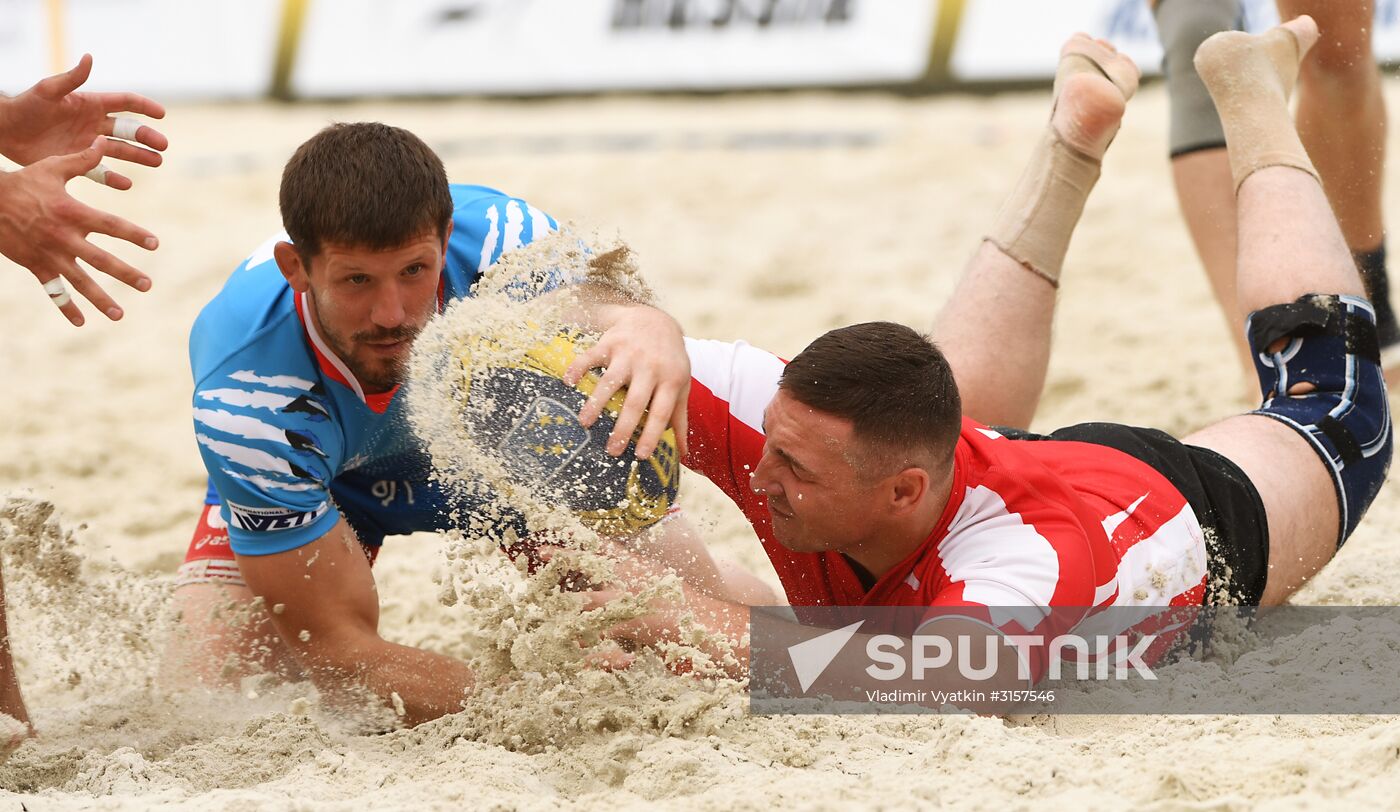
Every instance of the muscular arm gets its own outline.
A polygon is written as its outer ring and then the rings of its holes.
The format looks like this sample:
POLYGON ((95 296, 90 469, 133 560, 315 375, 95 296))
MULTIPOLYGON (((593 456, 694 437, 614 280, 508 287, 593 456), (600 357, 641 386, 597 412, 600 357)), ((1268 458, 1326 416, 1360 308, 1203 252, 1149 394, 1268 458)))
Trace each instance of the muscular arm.
POLYGON ((411 726, 460 710, 463 697, 474 685, 468 665, 456 659, 383 640, 378 633, 379 601, 370 567, 348 523, 342 518, 330 532, 304 547, 267 556, 238 556, 239 567, 250 589, 272 608, 273 625, 320 690, 333 697, 357 686, 365 688, 391 705, 396 693, 404 707, 403 721, 411 726))

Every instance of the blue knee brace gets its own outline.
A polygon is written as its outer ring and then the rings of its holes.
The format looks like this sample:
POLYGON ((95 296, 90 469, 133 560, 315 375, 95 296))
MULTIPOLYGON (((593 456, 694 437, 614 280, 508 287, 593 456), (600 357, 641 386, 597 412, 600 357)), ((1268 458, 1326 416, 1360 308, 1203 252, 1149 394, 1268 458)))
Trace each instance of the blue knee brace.
POLYGON ((1339 505, 1340 521, 1338 547, 1349 537, 1385 481, 1392 454, 1392 433, 1387 392, 1380 365, 1375 313, 1369 302, 1359 297, 1315 294, 1299 298, 1296 302, 1272 306, 1252 313, 1246 327, 1264 399, 1261 407, 1254 412, 1280 421, 1294 428, 1311 443, 1332 474, 1339 505), (1290 396, 1289 390, 1300 384, 1311 384, 1314 391, 1290 396), (1286 338, 1277 352, 1269 352, 1270 346, 1286 338))

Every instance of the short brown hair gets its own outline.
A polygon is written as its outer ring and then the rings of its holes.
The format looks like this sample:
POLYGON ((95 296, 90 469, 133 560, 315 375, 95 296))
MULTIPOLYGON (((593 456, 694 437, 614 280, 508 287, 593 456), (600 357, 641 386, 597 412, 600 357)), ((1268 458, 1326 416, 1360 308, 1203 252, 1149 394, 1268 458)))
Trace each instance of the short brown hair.
POLYGON ((284 227, 299 252, 307 258, 317 255, 325 243, 377 250, 392 249, 427 233, 445 234, 454 209, 442 160, 421 139, 406 130, 375 122, 333 123, 302 144, 287 163, 282 176, 279 201, 284 227))
POLYGON ((852 421, 856 437, 869 444, 885 461, 896 455, 901 465, 925 456, 940 464, 951 457, 961 428, 961 405, 957 386, 947 360, 931 340, 908 327, 890 322, 870 322, 833 330, 816 339, 787 365, 780 379, 780 388, 805 406, 852 421), (911 455, 910 451, 922 450, 925 454, 911 455))

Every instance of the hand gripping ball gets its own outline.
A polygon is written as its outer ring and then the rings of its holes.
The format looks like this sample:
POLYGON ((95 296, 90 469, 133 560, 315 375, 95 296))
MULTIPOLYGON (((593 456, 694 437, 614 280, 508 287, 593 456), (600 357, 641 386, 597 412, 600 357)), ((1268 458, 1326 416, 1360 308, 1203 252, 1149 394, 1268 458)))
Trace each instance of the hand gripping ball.
POLYGON ((460 355, 465 374, 461 395, 467 405, 464 414, 472 441, 498 458, 513 481, 531 489, 538 497, 568 506, 587 527, 605 535, 623 535, 640 531, 660 521, 675 502, 679 481, 680 467, 674 431, 668 428, 650 459, 635 459, 635 435, 620 458, 606 454, 605 446, 627 394, 625 388, 612 395, 599 419, 589 428, 580 424, 577 414, 600 380, 597 371, 591 371, 573 388, 561 380, 576 354, 577 334, 565 333, 529 348, 522 357, 509 361, 473 365, 469 349, 460 355))

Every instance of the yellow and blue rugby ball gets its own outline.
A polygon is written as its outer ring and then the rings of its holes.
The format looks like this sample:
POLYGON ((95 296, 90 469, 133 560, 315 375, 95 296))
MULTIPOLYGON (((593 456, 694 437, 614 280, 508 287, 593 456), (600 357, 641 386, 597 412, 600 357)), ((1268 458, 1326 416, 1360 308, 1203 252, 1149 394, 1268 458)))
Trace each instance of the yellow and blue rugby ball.
POLYGON ((540 496, 569 507, 587 527, 605 535, 627 535, 659 523, 675 502, 681 470, 674 431, 668 427, 654 453, 646 460, 635 459, 636 433, 620 458, 607 454, 605 446, 626 397, 625 387, 611 397, 600 417, 591 427, 583 427, 577 414, 599 383, 598 371, 592 369, 574 388, 564 383, 563 376, 578 352, 578 334, 563 333, 532 347, 513 362, 473 369, 469 351, 460 358, 466 375, 461 395, 468 399, 467 422, 472 442, 497 456, 512 479, 540 496))

